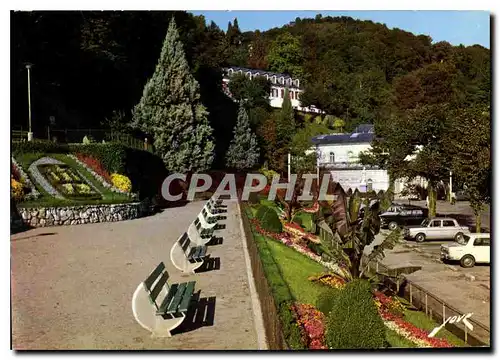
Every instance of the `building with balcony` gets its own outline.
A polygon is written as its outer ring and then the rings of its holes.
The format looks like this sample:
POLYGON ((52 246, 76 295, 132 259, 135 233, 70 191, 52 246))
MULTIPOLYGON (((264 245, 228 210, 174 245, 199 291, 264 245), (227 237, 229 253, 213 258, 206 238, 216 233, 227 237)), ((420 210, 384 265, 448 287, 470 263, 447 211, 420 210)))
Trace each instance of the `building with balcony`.
POLYGON ((271 82, 271 90, 269 95, 270 105, 275 108, 281 108, 283 101, 285 90, 288 86, 291 103, 294 108, 304 112, 325 113, 313 106, 309 107, 302 107, 300 101, 300 96, 303 91, 300 83, 300 79, 291 77, 289 75, 260 70, 236 67, 223 68, 223 88, 225 93, 229 96, 231 96, 228 85, 232 76, 235 74, 243 74, 250 79, 253 79, 259 76, 264 77, 271 82))

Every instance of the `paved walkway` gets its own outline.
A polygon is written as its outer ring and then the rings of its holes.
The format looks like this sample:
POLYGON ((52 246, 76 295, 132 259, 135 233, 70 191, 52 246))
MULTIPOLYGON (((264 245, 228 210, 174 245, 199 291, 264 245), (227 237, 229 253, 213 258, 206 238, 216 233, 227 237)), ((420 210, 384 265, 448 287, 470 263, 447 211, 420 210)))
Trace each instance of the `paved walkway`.
POLYGON ((156 216, 122 222, 39 228, 11 236, 12 322, 12 344, 14 349, 236 349, 258 349, 257 337, 243 249, 237 204, 229 201, 227 218, 220 223, 227 225, 226 229, 218 231, 218 236, 223 236, 223 244, 208 247, 208 252, 213 258, 220 257, 220 269, 191 275, 184 275, 174 268, 169 258, 171 246, 200 211, 204 203, 196 202, 183 207, 168 209, 156 216), (166 339, 155 339, 134 320, 131 308, 132 295, 138 284, 145 279, 160 261, 164 262, 173 282, 178 281, 196 280, 196 290, 201 290, 201 299, 215 297, 215 310, 212 326, 209 318, 203 326, 186 323, 182 332, 166 339))

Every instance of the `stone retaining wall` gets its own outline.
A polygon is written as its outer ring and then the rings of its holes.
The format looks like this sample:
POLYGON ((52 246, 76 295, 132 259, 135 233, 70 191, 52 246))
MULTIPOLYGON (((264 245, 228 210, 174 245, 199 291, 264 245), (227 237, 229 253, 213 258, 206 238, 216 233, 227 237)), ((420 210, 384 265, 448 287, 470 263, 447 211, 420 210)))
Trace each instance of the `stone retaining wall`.
POLYGON ((25 224, 34 227, 39 227, 63 225, 69 225, 104 222, 112 222, 137 218, 142 215, 141 203, 135 203, 119 204, 97 205, 74 206, 64 207, 36 208, 18 208, 18 212, 25 224))

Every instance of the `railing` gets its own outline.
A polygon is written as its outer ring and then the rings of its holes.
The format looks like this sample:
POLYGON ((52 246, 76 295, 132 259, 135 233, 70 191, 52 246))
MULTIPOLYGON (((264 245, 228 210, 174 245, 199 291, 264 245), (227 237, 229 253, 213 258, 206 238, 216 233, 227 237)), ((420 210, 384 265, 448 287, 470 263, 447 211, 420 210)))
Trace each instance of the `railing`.
MULTIPOLYGON (((362 262, 363 266, 368 265, 368 272, 375 273, 384 277, 386 284, 400 296, 409 301, 411 305, 425 312, 431 319, 436 320, 440 323, 444 322, 448 318, 453 316, 460 317, 463 313, 435 295, 427 291, 404 276, 406 274, 416 271, 419 267, 390 268, 377 261, 372 261, 366 265, 366 259, 362 262)), ((472 346, 482 346, 490 344, 490 331, 489 327, 478 321, 471 318, 466 319, 474 326, 472 332, 464 325, 446 323, 445 328, 472 346)))

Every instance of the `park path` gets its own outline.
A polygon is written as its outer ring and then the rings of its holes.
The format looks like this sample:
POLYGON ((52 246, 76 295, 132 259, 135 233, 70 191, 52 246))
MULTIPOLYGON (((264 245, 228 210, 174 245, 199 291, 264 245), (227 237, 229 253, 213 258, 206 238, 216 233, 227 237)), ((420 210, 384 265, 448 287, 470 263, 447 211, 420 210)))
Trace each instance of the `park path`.
POLYGON ((237 203, 226 201, 228 208, 227 219, 219 222, 226 225, 225 229, 217 231, 217 235, 223 237, 223 243, 209 247, 208 252, 212 258, 220 257, 220 269, 189 275, 185 275, 173 267, 169 257, 171 246, 203 207, 204 202, 190 203, 182 207, 167 209, 154 216, 122 222, 40 228, 16 234, 11 236, 12 347, 17 350, 24 349, 211 349, 258 349, 257 336, 250 293, 237 203), (131 308, 132 295, 138 284, 145 279, 160 261, 164 262, 173 282, 196 280, 196 290, 201 290, 200 297, 212 303, 215 296, 215 309, 212 322, 209 316, 202 325, 185 320, 181 332, 170 338, 155 339, 134 320, 131 308))

